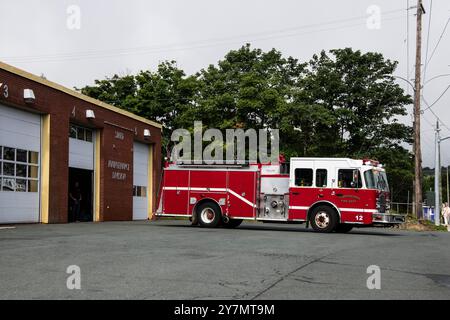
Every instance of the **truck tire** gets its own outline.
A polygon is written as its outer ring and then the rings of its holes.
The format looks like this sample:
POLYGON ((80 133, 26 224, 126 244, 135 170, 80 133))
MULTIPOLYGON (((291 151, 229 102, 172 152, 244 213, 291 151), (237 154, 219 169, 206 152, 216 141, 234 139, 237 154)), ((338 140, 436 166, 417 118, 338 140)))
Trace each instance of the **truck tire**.
POLYGON ((320 206, 315 208, 310 216, 310 223, 314 231, 325 233, 330 233, 335 229, 338 224, 338 218, 336 212, 331 207, 327 206, 320 206))
POLYGON ((338 224, 335 229, 335 232, 340 233, 346 233, 352 230, 353 229, 353 225, 349 224, 338 224))
POLYGON ((196 210, 198 223, 199 223, 201 227, 213 228, 219 226, 222 220, 222 216, 221 211, 219 206, 213 202, 204 202, 198 206, 196 210))
POLYGON ((225 228, 229 228, 229 229, 238 227, 243 221, 242 219, 229 219, 229 221, 225 223, 226 222, 222 221, 222 226, 225 228))

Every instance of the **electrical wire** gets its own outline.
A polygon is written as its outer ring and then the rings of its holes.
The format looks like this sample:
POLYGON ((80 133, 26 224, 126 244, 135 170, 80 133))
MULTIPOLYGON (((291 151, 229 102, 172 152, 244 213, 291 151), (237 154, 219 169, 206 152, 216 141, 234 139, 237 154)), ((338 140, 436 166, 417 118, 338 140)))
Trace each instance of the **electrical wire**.
MULTIPOLYGON (((410 75, 410 43, 409 20, 409 16, 408 12, 409 8, 409 0, 406 0, 406 47, 406 79, 409 79, 410 75)), ((410 89, 408 85, 407 90, 407 94, 411 93, 410 92, 410 89)))
POLYGON ((449 18, 446 23, 443 30, 435 47, 434 48, 430 57, 429 60, 426 61, 425 68, 428 65, 434 56, 435 53, 445 33, 450 22, 450 18, 449 18))
MULTIPOLYGON (((425 122, 431 126, 433 128, 434 128, 434 124, 424 116, 426 115, 424 114, 423 113, 422 117, 425 121, 425 122)), ((433 131, 435 130, 433 129, 432 129, 433 131)))
MULTIPOLYGON (((431 28, 432 16, 433 0, 430 1, 429 15, 428 28, 427 35, 426 48, 426 52, 425 61, 428 61, 429 46, 430 34, 431 28)), ((427 62, 424 67, 423 78, 423 82, 424 84, 426 80, 427 62)))
MULTIPOLYGON (((297 32, 302 30, 327 25, 331 25, 356 20, 367 19, 367 16, 362 16, 331 21, 318 24, 305 25, 293 28, 278 30, 268 33, 261 33, 217 39, 195 41, 182 44, 174 44, 163 46, 140 47, 125 49, 120 49, 96 51, 91 51, 71 53, 65 53, 35 56, 19 56, 2 57, 3 60, 15 63, 40 62, 53 62, 70 60, 91 59, 120 56, 134 54, 145 54, 162 52, 181 51, 196 49, 206 48, 228 44, 238 43, 242 43, 243 40, 234 40, 239 38, 249 42, 300 36, 301 35, 313 34, 333 30, 356 27, 361 26, 361 23, 355 24, 351 24, 340 26, 302 32, 297 32)), ((403 17, 403 15, 384 19, 384 21, 389 21, 396 20, 403 17)), ((403 9, 398 9, 385 12, 386 15, 405 10, 403 9)))
POLYGON ((450 88, 450 85, 448 85, 446 89, 443 92, 432 104, 426 106, 428 107, 423 110, 424 111, 426 111, 432 108, 445 94, 450 88))
MULTIPOLYGON (((442 125, 442 126, 450 132, 450 127, 445 124, 433 110, 432 108, 427 108, 427 110, 431 112, 442 125)), ((421 100, 429 107, 430 106, 429 104, 423 96, 421 96, 421 100)))

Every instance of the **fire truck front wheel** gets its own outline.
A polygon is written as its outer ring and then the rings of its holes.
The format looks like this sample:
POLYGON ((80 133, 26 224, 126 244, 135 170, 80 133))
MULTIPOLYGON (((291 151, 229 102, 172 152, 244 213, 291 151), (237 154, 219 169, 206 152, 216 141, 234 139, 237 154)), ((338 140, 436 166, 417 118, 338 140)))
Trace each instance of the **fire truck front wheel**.
POLYGON ((338 223, 338 217, 336 212, 331 207, 327 206, 320 206, 315 208, 310 217, 310 222, 313 229, 318 232, 328 233, 334 230, 338 223))
POLYGON ((213 202, 204 202, 198 206, 196 210, 197 216, 198 221, 201 227, 206 227, 213 228, 219 226, 222 217, 220 207, 219 209, 218 205, 213 202))

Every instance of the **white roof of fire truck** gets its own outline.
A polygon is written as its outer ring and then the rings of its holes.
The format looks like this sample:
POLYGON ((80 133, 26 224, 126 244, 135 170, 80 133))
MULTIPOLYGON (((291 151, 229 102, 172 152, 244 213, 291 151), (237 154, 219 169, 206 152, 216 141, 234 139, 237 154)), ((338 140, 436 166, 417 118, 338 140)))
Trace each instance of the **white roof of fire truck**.
MULTIPOLYGON (((312 165, 316 166, 329 166, 346 168, 351 168, 367 166, 383 170, 383 166, 376 160, 364 159, 338 158, 314 157, 290 157, 290 163, 303 163, 307 167, 312 165)), ((256 164, 252 164, 246 163, 242 164, 230 163, 217 164, 197 163, 190 161, 177 161, 168 164, 170 165, 164 169, 191 169, 195 168, 200 169, 204 168, 213 169, 239 169, 255 170, 256 164)), ((263 166, 274 167, 270 164, 263 166)))
POLYGON ((337 165, 337 164, 349 167, 360 167, 364 165, 381 168, 383 167, 378 161, 369 159, 360 159, 342 158, 308 157, 295 157, 291 158, 291 162, 307 162, 324 163, 337 165))

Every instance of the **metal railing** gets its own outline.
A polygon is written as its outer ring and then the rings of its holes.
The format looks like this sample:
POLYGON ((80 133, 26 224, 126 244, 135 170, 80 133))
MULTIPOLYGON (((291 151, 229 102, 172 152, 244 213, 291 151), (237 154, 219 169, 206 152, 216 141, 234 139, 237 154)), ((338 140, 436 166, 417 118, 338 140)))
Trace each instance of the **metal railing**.
MULTIPOLYGON (((408 203, 392 202, 391 204, 390 211, 394 213, 410 215, 414 214, 413 213, 413 203, 408 203)), ((424 203, 423 208, 423 219, 431 221, 434 221, 434 207, 426 206, 424 203)))
POLYGON ((390 210, 395 213, 409 215, 407 214, 412 214, 413 210, 413 203, 407 203, 395 202, 391 202, 390 210))

